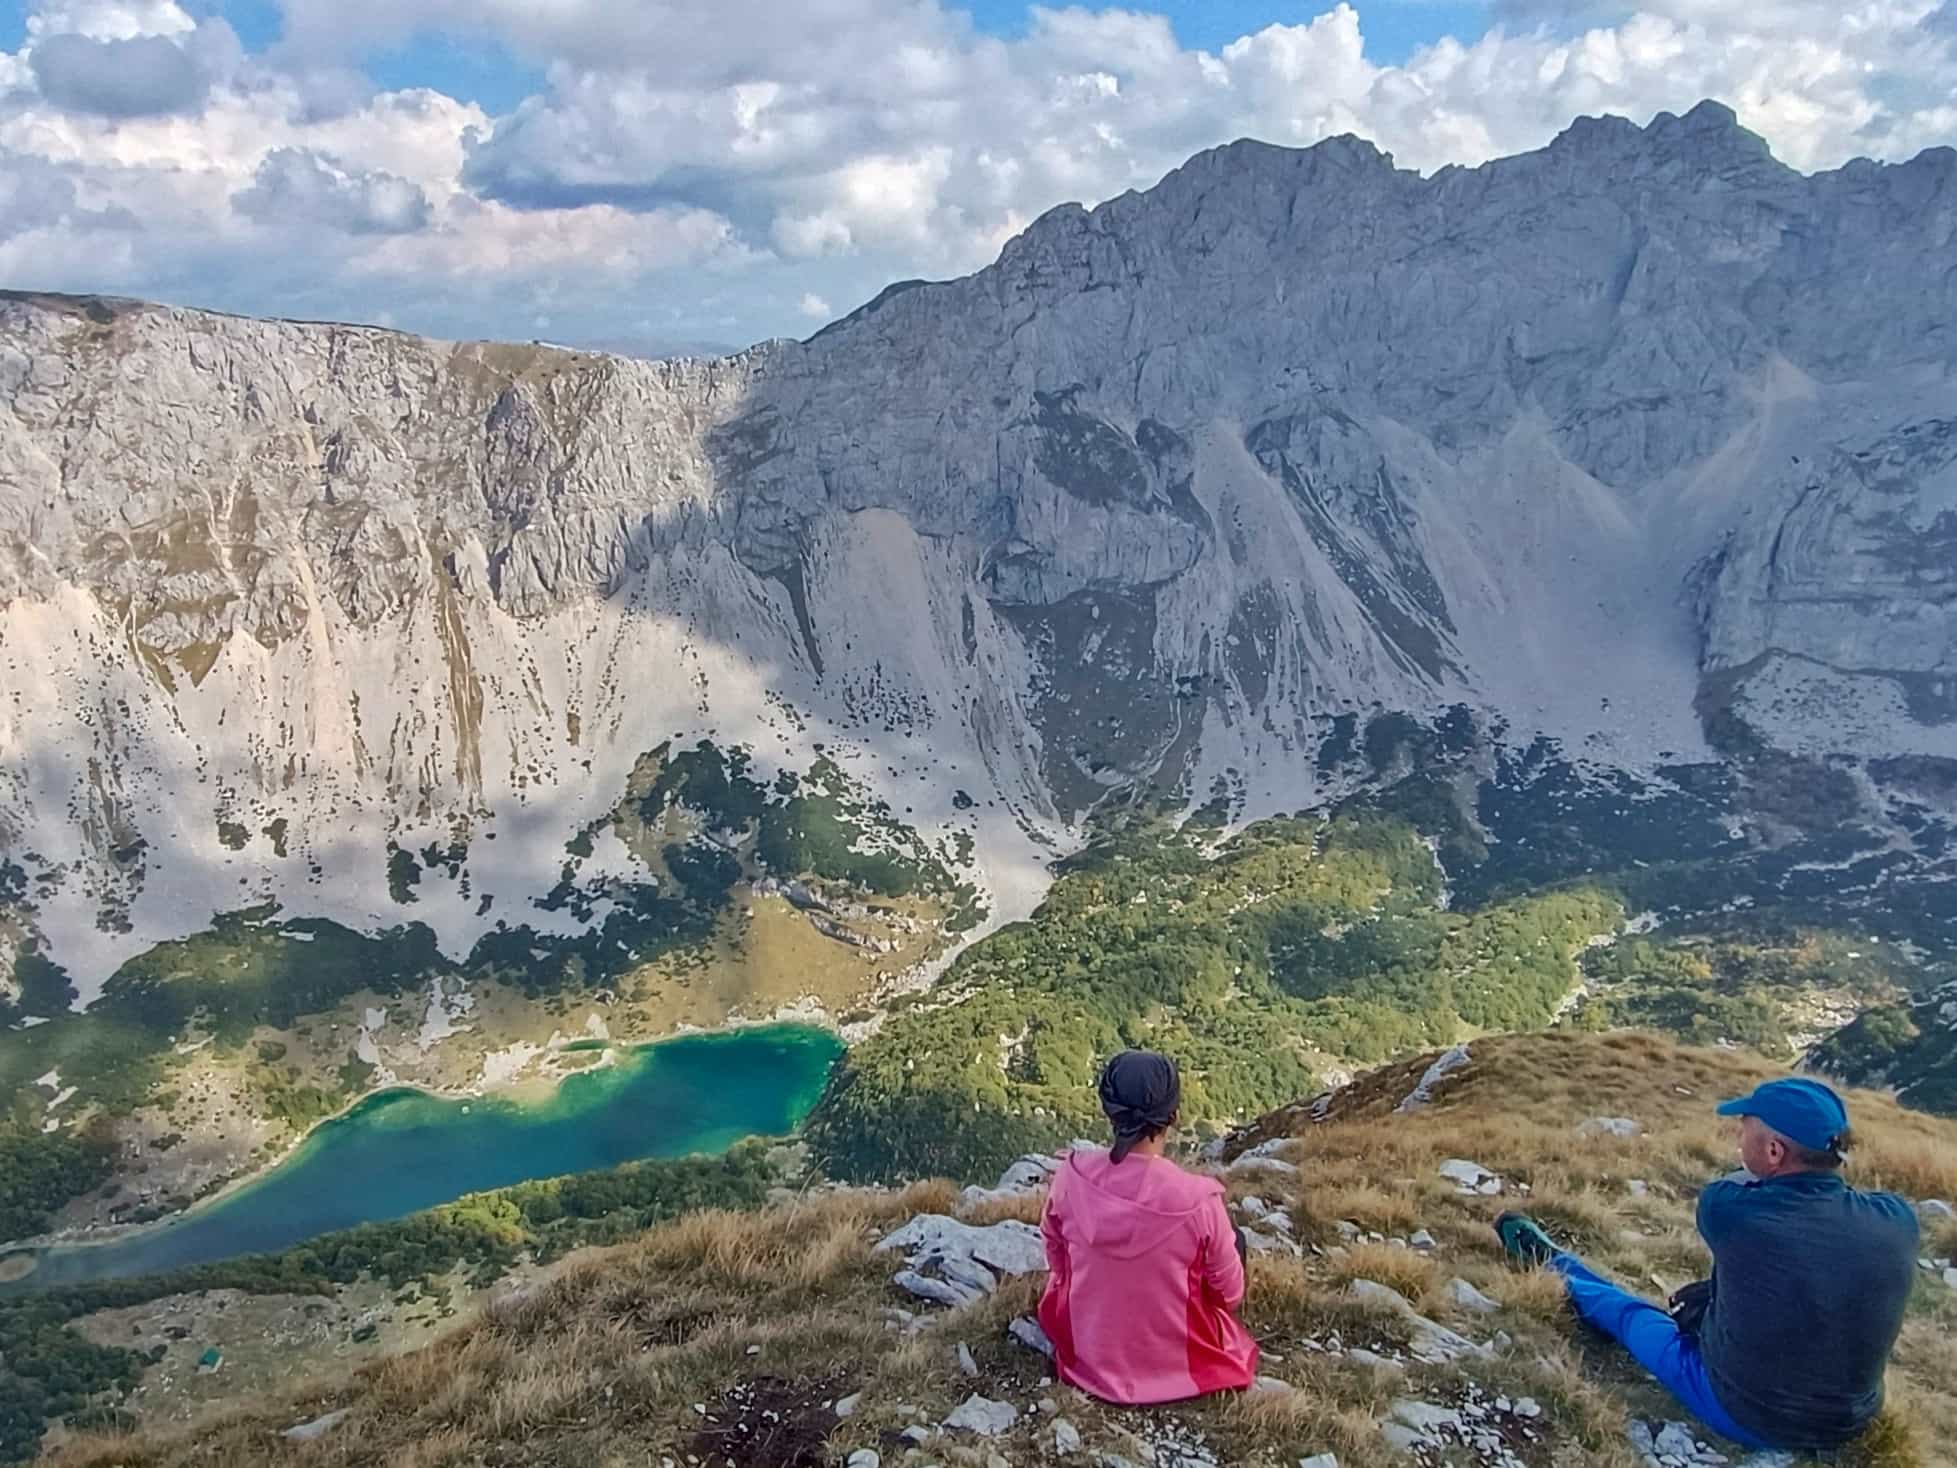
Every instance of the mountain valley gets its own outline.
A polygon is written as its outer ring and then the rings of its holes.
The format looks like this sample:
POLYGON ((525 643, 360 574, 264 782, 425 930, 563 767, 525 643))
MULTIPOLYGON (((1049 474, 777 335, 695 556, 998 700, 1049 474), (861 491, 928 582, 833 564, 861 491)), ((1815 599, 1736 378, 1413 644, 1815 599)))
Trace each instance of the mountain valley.
POLYGON ((1530 1045, 1714 1046, 1740 1067, 1808 1063, 1921 1110, 1957 1114, 1957 605, 1956 152, 1801 175, 1713 102, 1647 125, 1583 118, 1540 152, 1422 177, 1350 136, 1296 151, 1246 141, 1199 155, 1149 191, 1046 213, 972 277, 898 284, 807 340, 658 363, 536 345, 431 342, 371 327, 243 319, 109 298, 0 293, 0 1177, 0 1459, 136 1409, 146 1375, 227 1308, 264 1312, 304 1351, 254 1366, 254 1386, 452 1321, 514 1279, 705 1205, 748 1213, 797 1190, 859 1185, 879 1221, 911 1179, 982 1180, 1096 1127, 1091 1076, 1110 1049, 1154 1043, 1185 1059, 1191 1132, 1209 1141, 1405 1056, 1527 1031, 1530 1045), (667 1037, 785 1022, 819 1025, 845 1047, 796 1141, 521 1183, 164 1277, 36 1282, 49 1251, 131 1239, 259 1183, 402 1087, 469 1105, 544 1105, 667 1037))

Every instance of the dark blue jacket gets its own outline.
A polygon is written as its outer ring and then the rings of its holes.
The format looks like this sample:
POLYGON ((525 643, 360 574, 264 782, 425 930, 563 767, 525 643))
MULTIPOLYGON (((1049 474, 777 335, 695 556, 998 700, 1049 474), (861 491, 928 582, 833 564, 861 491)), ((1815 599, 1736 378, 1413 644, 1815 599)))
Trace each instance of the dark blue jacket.
POLYGON ((1832 1447, 1857 1437, 1882 1408, 1884 1367, 1901 1328, 1915 1273, 1920 1228, 1911 1206, 1893 1194, 1857 1192, 1835 1173, 1807 1172, 1747 1183, 1724 1181, 1709 1185, 1698 1199, 1698 1228, 1715 1257, 1713 1300, 1699 1329, 1701 1352, 1716 1396, 1737 1423, 1778 1448, 1797 1449, 1832 1447))

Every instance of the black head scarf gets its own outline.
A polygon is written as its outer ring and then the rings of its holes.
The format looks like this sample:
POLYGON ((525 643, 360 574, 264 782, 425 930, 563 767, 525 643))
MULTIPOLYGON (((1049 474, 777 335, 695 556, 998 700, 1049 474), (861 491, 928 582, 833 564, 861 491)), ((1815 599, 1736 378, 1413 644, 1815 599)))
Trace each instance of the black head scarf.
POLYGON ((1119 1163, 1137 1143, 1166 1129, 1175 1119, 1180 1103, 1179 1071, 1172 1058, 1153 1052, 1128 1049, 1110 1059, 1101 1073, 1098 1090, 1101 1105, 1116 1135, 1111 1152, 1112 1161, 1119 1163))

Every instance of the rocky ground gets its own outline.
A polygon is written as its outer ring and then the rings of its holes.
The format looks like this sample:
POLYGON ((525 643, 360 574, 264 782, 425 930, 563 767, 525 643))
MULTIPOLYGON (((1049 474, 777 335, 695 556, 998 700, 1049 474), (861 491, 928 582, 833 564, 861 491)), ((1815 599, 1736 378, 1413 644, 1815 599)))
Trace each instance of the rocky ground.
MULTIPOLYGON (((1212 1465, 1468 1468, 1709 1468, 1747 1456, 1697 1430, 1616 1351, 1575 1326, 1552 1277, 1510 1269, 1488 1229, 1495 1212, 1520 1200, 1602 1268, 1656 1295, 1703 1271, 1689 1213, 1696 1187, 1729 1164, 1731 1145, 1710 1106, 1767 1073, 1761 1063, 1636 1035, 1551 1035, 1481 1040, 1464 1052, 1391 1067, 1226 1141, 1210 1159, 1255 1247, 1245 1317, 1265 1352, 1256 1391, 1147 1411, 1112 1410, 1055 1381, 1032 1317, 1042 1277, 1036 1218, 1050 1159, 1026 1158, 993 1188, 842 1189, 816 1184, 755 1214, 696 1213, 620 1248, 574 1259, 550 1282, 505 1287, 480 1319, 424 1349, 275 1391, 186 1428, 71 1441, 55 1459, 65 1468, 203 1463, 653 1465, 663 1468, 1081 1463, 1110 1468, 1207 1468, 1212 1465)), ((1897 1188, 1923 1205, 1926 1265, 1891 1375, 1891 1407, 1849 1461, 1870 1468, 1928 1467, 1957 1430, 1957 1291, 1942 1272, 1957 1249, 1957 1129, 1871 1094, 1857 1096, 1858 1182, 1897 1188)))

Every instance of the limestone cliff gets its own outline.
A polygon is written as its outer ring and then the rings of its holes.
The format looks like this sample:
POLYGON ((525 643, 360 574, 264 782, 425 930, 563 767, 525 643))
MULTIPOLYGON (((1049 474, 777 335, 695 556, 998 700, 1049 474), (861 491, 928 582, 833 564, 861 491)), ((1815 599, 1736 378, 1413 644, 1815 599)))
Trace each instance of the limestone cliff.
POLYGON ((1022 913, 1042 881, 1040 855, 1103 792, 1144 778, 1255 815, 1316 794, 1318 749, 1337 716, 1468 703, 1520 738, 1542 733, 1621 765, 1705 752, 1701 722, 1800 749, 1957 755, 1947 546, 1957 494, 1952 368, 1957 359, 1957 152, 1803 177, 1712 103, 1647 126, 1586 118, 1541 152, 1423 178, 1350 137, 1298 152, 1244 142, 1201 155, 1148 192, 1048 213, 972 278, 900 285, 805 343, 771 343, 725 361, 640 362, 533 346, 445 345, 364 328, 246 321, 122 302, 10 297, 0 304, 0 845, 57 953, 88 985, 134 949, 263 896, 370 926, 400 919, 386 892, 385 842, 468 840, 467 882, 423 894, 417 913, 457 946, 554 882, 565 837, 609 805, 645 749, 703 733, 752 747, 763 766, 804 764, 818 743, 924 830, 968 833, 998 915, 1022 913))

